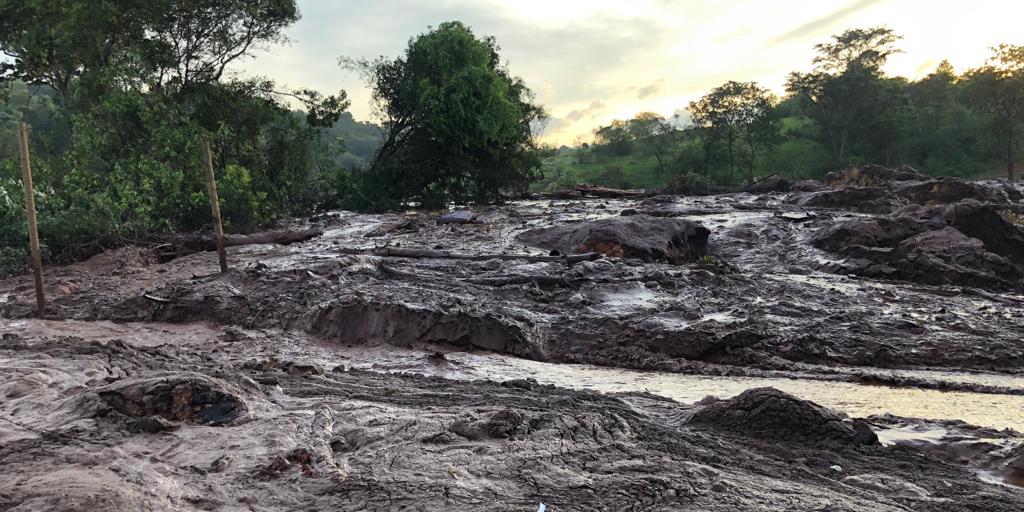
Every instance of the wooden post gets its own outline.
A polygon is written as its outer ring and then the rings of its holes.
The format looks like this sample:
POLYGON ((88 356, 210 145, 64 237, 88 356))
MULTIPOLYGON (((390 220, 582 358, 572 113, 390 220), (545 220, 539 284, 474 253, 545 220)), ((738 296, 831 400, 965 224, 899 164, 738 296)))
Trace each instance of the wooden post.
POLYGON ((28 128, 26 123, 19 122, 19 137, 23 176, 23 181, 26 197, 26 213, 28 224, 30 246, 32 258, 37 302, 37 316, 42 317, 45 313, 45 297, 43 288, 41 255, 38 236, 32 177, 29 157, 28 136, 28 128))
POLYGON ((224 243, 224 235, 219 204, 216 182, 213 169, 211 151, 209 142, 203 142, 203 153, 208 181, 209 192, 215 232, 218 255, 221 272, 227 272, 228 268, 224 243))

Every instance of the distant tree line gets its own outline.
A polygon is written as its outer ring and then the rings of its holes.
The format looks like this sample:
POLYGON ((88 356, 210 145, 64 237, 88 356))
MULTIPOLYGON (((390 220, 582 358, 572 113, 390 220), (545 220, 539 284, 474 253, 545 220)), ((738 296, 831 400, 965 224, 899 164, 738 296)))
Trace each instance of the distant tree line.
POLYGON ((682 185, 750 183, 758 177, 775 173, 797 177, 815 177, 853 163, 910 164, 932 174, 970 176, 1003 167, 1008 178, 1014 179, 1014 166, 1021 157, 1020 143, 1024 137, 1024 46, 1000 45, 986 64, 957 76, 949 62, 942 62, 932 74, 918 80, 887 76, 882 69, 887 59, 898 51, 899 36, 885 28, 849 30, 818 46, 812 72, 791 72, 786 85, 786 96, 778 98, 756 83, 726 82, 687 106, 688 117, 673 120, 648 112, 595 129, 593 143, 581 144, 576 150, 577 163, 605 162, 612 168, 626 155, 650 158, 657 171, 682 185))

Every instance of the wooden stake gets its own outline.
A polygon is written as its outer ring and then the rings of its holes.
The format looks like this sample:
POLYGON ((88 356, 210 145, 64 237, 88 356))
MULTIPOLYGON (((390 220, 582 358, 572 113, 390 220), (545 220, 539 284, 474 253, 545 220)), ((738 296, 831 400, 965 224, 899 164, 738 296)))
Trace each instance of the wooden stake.
POLYGON ((28 136, 28 128, 26 123, 19 122, 19 137, 23 176, 23 180, 26 196, 26 213, 28 224, 30 247, 32 256, 37 303, 37 316, 42 317, 45 313, 45 296, 43 288, 41 255, 38 236, 32 177, 29 157, 28 136))
POLYGON ((224 234, 223 230, 216 183, 213 169, 211 151, 209 142, 203 142, 203 153, 205 166, 208 179, 208 183, 212 213, 214 221, 215 236, 221 272, 227 272, 228 268, 224 243, 224 234))

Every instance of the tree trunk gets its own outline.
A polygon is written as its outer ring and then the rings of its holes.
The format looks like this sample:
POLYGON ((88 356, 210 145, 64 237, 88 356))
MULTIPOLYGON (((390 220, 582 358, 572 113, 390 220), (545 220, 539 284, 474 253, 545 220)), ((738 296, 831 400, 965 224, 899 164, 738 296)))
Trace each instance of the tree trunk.
POLYGON ((748 144, 750 152, 750 156, 748 164, 747 183, 748 187, 752 186, 754 182, 754 177, 753 173, 755 156, 755 145, 752 140, 748 136, 748 144))
POLYGON ((1013 140, 1014 132, 1012 124, 1011 124, 1008 130, 1007 151, 1007 177, 1009 181, 1014 181, 1014 169, 1015 163, 1013 147, 1013 140))

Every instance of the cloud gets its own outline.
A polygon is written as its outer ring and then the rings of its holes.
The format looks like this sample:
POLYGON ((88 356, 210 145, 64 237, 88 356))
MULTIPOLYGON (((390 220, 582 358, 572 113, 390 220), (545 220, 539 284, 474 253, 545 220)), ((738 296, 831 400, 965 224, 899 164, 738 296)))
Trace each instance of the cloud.
POLYGON ((638 99, 645 99, 657 95, 662 89, 666 80, 658 79, 653 83, 647 86, 640 88, 638 92, 638 99))
POLYGON ((770 44, 780 44, 791 41, 814 35, 819 32, 833 26, 859 11, 869 8, 887 0, 858 0, 842 8, 834 11, 826 15, 799 26, 774 39, 770 44))
POLYGON ((565 116, 565 119, 570 122, 576 122, 586 118, 593 118, 607 109, 607 106, 602 101, 598 100, 590 104, 587 108, 579 110, 574 110, 565 116))

